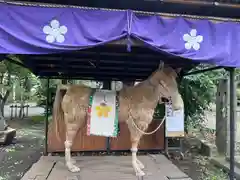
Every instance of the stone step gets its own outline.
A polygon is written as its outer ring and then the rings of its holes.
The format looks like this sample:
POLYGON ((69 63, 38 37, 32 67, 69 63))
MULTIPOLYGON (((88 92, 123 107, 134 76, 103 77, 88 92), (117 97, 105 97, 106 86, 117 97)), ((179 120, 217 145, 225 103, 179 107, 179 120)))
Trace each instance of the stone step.
POLYGON ((6 130, 2 131, 0 131, 0 144, 3 145, 9 144, 12 143, 13 140, 16 136, 16 130, 12 128, 8 127, 6 130))

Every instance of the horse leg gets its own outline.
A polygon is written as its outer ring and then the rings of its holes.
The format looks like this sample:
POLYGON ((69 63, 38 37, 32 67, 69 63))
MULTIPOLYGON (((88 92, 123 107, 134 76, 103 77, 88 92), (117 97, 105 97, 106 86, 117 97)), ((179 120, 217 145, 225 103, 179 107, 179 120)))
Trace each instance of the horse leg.
POLYGON ((143 165, 137 158, 138 145, 140 140, 140 136, 139 138, 134 137, 136 138, 132 139, 132 146, 131 150, 132 154, 132 165, 136 173, 136 177, 137 176, 141 177, 145 175, 145 173, 140 169, 144 167, 143 165))
POLYGON ((80 170, 80 168, 73 164, 76 163, 72 160, 71 155, 71 149, 73 141, 78 131, 79 127, 79 126, 76 121, 76 124, 68 123, 66 123, 66 133, 65 150, 65 158, 66 166, 68 167, 69 171, 74 172, 79 172, 80 170))
POLYGON ((141 161, 137 158, 137 162, 140 169, 144 169, 145 167, 141 161))

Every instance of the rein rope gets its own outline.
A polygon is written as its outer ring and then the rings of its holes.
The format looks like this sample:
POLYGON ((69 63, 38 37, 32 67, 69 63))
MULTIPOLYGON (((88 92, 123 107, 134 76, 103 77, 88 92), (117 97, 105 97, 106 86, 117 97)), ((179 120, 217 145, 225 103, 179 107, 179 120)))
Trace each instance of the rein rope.
POLYGON ((134 127, 141 133, 145 135, 149 135, 153 134, 157 131, 159 130, 159 129, 162 125, 166 118, 166 115, 165 115, 161 122, 156 129, 150 132, 145 132, 138 127, 134 121, 135 120, 132 120, 134 127))

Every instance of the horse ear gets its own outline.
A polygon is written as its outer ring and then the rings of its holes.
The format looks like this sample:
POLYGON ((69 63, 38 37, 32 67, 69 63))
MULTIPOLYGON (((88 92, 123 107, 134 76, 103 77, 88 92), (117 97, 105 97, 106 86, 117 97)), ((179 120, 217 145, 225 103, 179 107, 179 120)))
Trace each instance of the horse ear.
POLYGON ((160 70, 162 70, 164 67, 164 62, 162 61, 160 61, 158 68, 160 70))
POLYGON ((178 73, 183 69, 181 68, 177 68, 174 70, 178 73))

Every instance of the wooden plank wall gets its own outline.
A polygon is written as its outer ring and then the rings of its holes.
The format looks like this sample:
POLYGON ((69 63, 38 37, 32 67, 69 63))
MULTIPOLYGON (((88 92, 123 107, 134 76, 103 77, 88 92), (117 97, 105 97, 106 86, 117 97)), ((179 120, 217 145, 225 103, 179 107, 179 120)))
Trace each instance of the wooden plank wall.
MULTIPOLYGON (((78 152, 83 151, 96 151, 100 150, 105 152, 107 148, 106 143, 106 137, 94 136, 87 136, 86 133, 86 127, 83 127, 78 133, 74 141, 72 151, 78 152)), ((48 152, 64 152, 65 130, 64 124, 62 124, 58 127, 59 131, 60 141, 57 139, 55 125, 54 127, 54 123, 51 122, 49 125, 48 138, 48 152)), ((142 137, 139 148, 141 150, 157 149, 161 150, 164 149, 164 123, 161 128, 155 133, 152 135, 146 135, 142 137)), ((131 148, 130 135, 129 131, 126 124, 121 122, 120 127, 120 132, 118 137, 116 138, 111 138, 110 141, 110 150, 128 150, 131 148)), ((156 121, 155 119, 150 125, 148 131, 152 131, 153 130, 158 126, 161 121, 156 121)))

